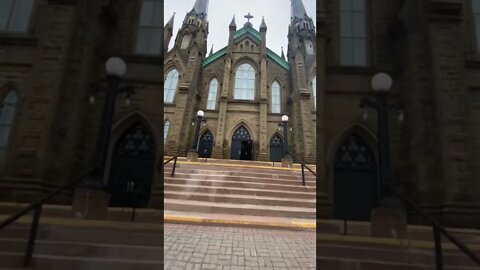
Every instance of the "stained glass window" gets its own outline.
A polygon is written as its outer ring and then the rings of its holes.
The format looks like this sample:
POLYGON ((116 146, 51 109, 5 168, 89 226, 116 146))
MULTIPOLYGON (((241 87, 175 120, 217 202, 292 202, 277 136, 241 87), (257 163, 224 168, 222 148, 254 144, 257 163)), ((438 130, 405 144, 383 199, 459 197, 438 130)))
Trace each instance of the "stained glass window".
POLYGON ((477 44, 477 49, 480 53, 480 0, 472 0, 472 6, 474 17, 475 29, 477 44))
POLYGON ((207 104, 207 109, 211 110, 215 110, 217 97, 218 87, 218 82, 216 78, 212 79, 209 86, 209 90, 207 104))
POLYGON ((0 0, 0 31, 15 32, 24 32, 28 31, 32 11, 34 2, 33 0, 0 0))
POLYGON ((164 102, 167 103, 171 103, 173 102, 177 86, 179 77, 179 73, 176 69, 172 69, 172 70, 168 72, 165 80, 164 87, 164 102))
POLYGON ((317 90, 316 85, 316 76, 315 76, 312 81, 312 93, 314 105, 314 109, 316 110, 316 94, 317 90))
POLYGON ((234 99, 247 100, 254 100, 255 96, 255 72, 253 68, 250 64, 241 64, 237 69, 235 75, 235 84, 234 99))
POLYGON ((163 17, 162 10, 163 0, 143 0, 141 10, 138 29, 137 35, 136 52, 137 54, 156 55, 160 55, 162 52, 162 45, 163 33, 162 29, 163 25, 163 17))
POLYGON ((167 120, 164 125, 164 142, 166 141, 168 134, 170 126, 170 122, 167 120))
POLYGON ((5 98, 2 104, 0 111, 0 164, 4 164, 6 158, 7 148, 12 126, 14 120, 18 99, 17 95, 15 91, 11 91, 5 98))
POLYGON ((276 81, 272 83, 271 90, 271 97, 272 113, 280 113, 281 111, 281 101, 280 86, 278 82, 276 81))
POLYGON ((365 66, 366 64, 367 45, 366 32, 366 5, 365 0, 340 0, 340 38, 341 36, 340 45, 340 61, 342 65, 357 66, 365 66))

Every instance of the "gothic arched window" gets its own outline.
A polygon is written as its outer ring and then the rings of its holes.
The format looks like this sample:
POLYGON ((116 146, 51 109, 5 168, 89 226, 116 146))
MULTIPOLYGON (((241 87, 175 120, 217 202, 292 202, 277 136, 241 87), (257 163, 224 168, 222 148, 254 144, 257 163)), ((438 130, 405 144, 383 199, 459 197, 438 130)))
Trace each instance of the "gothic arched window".
POLYGON ((3 101, 0 111, 0 164, 4 164, 5 162, 7 152, 7 148, 12 126, 14 119, 16 110, 16 106, 18 101, 18 97, 15 91, 10 91, 7 95, 3 101))
POLYGON ((245 63, 239 66, 236 71, 235 76, 235 84, 234 99, 247 100, 254 100, 255 96, 255 72, 253 68, 250 64, 245 63))
POLYGON ((168 72, 165 80, 164 87, 164 103, 172 103, 174 98, 178 82, 179 77, 179 73, 176 69, 172 69, 172 70, 168 72))
POLYGON ((162 12, 163 10, 162 6, 164 1, 158 0, 143 0, 141 10, 138 28, 136 46, 136 54, 155 55, 160 55, 162 52, 162 47, 161 47, 163 35, 163 16, 162 12))
POLYGON ((341 9, 340 20, 340 61, 342 65, 355 66, 365 66, 367 61, 367 49, 366 26, 366 7, 365 0, 340 0, 341 9))
POLYGON ((480 0, 472 0, 472 7, 474 19, 475 27, 476 38, 477 42, 476 41, 477 47, 477 51, 480 52, 480 0))
POLYGON ((215 78, 211 80, 209 87, 208 99, 207 104, 207 109, 211 110, 215 110, 217 97, 218 87, 218 82, 215 78))
POLYGON ((276 81, 275 80, 272 84, 271 89, 271 112, 274 113, 280 113, 281 111, 281 101, 280 86, 278 82, 276 81))
POLYGON ((164 128, 164 142, 166 141, 170 127, 170 123, 167 119, 167 121, 165 121, 164 128))
POLYGON ((316 110, 316 91, 317 93, 316 86, 316 76, 315 76, 312 81, 312 93, 314 105, 314 109, 316 110))

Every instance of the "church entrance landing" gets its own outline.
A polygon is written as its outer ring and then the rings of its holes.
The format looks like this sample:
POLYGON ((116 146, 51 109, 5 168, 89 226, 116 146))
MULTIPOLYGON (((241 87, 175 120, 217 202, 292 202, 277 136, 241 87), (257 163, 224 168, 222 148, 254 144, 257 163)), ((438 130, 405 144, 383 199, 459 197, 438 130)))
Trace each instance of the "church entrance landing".
POLYGON ((232 141, 230 159, 241 160, 253 160, 253 142, 250 135, 248 131, 245 127, 242 126, 237 129, 232 137, 232 141))

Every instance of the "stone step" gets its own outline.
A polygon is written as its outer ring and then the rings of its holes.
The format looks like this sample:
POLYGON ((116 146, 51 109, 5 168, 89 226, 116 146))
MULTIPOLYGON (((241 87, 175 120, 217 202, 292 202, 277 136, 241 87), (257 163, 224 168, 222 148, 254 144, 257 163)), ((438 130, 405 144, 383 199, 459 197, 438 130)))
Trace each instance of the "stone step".
MULTIPOLYGON (((480 244, 480 231, 472 229, 450 228, 445 229, 457 238, 457 239, 466 244, 480 244)), ((328 220, 317 220, 317 228, 323 233, 344 235, 344 220, 328 220)), ((431 226, 408 225, 408 239, 433 241, 433 231, 431 226)), ((369 222, 347 221, 347 235, 358 236, 371 236, 371 225, 369 222)), ((443 241, 448 242, 450 241, 442 236, 443 241)))
MULTIPOLYGON (((288 175, 294 173, 301 174, 301 170, 299 169, 278 168, 268 167, 253 167, 237 165, 219 164, 197 164, 185 163, 177 162, 176 169, 189 169, 193 170, 197 169, 221 171, 236 172, 265 173, 271 174, 288 175)), ((163 168, 166 173, 172 172, 173 164, 168 164, 163 168)), ((315 177, 312 173, 305 169, 305 176, 314 178, 315 177)))
POLYGON ((216 213, 259 216, 273 216, 299 218, 315 218, 316 209, 301 207, 270 206, 261 205, 245 204, 217 203, 195 201, 171 199, 165 199, 164 204, 165 210, 172 211, 185 211, 187 212, 191 211, 195 212, 216 213))
MULTIPOLYGON (((98 242, 92 243, 81 241, 76 241, 46 240, 39 238, 35 244, 35 249, 34 253, 38 255, 54 255, 80 257, 85 256, 96 258, 120 258, 130 260, 156 260, 160 254, 163 254, 163 249, 160 245, 156 246, 130 245, 110 244, 100 243, 98 242)), ((0 252, 16 252, 21 253, 26 251, 27 239, 11 238, 0 238, 0 252)))
MULTIPOLYGON (((169 173, 164 176, 165 181, 169 181, 173 179, 192 179, 208 181, 212 180, 219 181, 224 181, 236 183, 239 182, 244 182, 262 184, 267 184, 288 185, 293 186, 304 187, 301 178, 293 180, 277 179, 268 179, 256 177, 231 176, 229 175, 199 174, 193 173, 176 173, 174 177, 171 177, 169 173)), ((310 180, 306 180, 304 185, 313 188, 317 187, 315 181, 310 180)))
MULTIPOLYGON (((126 231, 115 229, 103 229, 92 226, 91 227, 82 229, 73 227, 74 228, 66 228, 61 225, 50 225, 40 224, 39 230, 36 238, 40 240, 51 241, 80 242, 85 243, 98 243, 114 245, 125 245, 151 247, 159 247, 163 241, 163 236, 161 232, 154 233, 142 232, 142 230, 126 231)), ((28 239, 30 226, 26 224, 22 226, 17 225, 13 226, 9 226, 0 231, 0 238, 17 239, 24 240, 28 239)))
MULTIPOLYGON (((320 242, 316 245, 317 251, 322 257, 349 259, 359 261, 376 261, 384 263, 397 263, 413 265, 420 265, 435 266, 435 256, 433 250, 423 250, 415 248, 393 248, 385 247, 381 248, 377 247, 360 246, 354 246, 334 244, 324 244, 320 242)), ((456 267, 474 267, 475 263, 467 258, 466 255, 456 252, 447 252, 443 252, 445 266, 456 267)))
MULTIPOLYGON (((218 163, 222 164, 245 165, 254 166, 273 167, 282 167, 282 162, 260 161, 238 160, 227 159, 203 158, 199 158, 197 162, 195 163, 218 163)), ((177 162, 187 162, 187 158, 185 157, 178 157, 177 162)), ((293 163, 293 167, 295 168, 299 168, 301 167, 300 163, 293 163)), ((306 164, 309 168, 315 169, 316 165, 314 164, 306 164)), ((169 159, 173 156, 164 156, 164 161, 170 160, 169 159)), ((167 164, 173 163, 173 161, 172 161, 167 164)))
MULTIPOLYGON (((156 260, 131 260, 119 258, 114 259, 110 258, 98 258, 86 256, 64 256, 54 255, 34 254, 32 264, 35 270, 63 270, 67 269, 72 270, 100 269, 105 270, 113 269, 118 270, 136 270, 140 269, 145 270, 163 270, 163 262, 158 259, 156 260)), ((4 267, 21 267, 23 260, 23 253, 5 252, 0 252, 0 264, 4 267)), ((161 258, 161 254, 157 257, 161 258)))
MULTIPOLYGON (((388 263, 375 260, 371 261, 361 260, 363 261, 348 259, 338 258, 334 258, 323 256, 319 256, 321 257, 317 257, 317 269, 340 270, 354 270, 352 269, 376 270, 436 270, 437 268, 431 265, 412 264, 402 263, 388 263)), ((477 270, 479 267, 470 267, 450 266, 443 269, 446 270, 477 270)))
POLYGON ((297 207, 316 208, 315 199, 309 200, 297 199, 289 198, 267 197, 263 197, 247 195, 223 194, 206 194, 195 192, 184 192, 164 191, 164 198, 169 199, 176 199, 196 201, 217 202, 225 203, 248 204, 260 205, 281 206, 297 207))
POLYGON ((191 192, 195 192, 207 194, 226 194, 247 195, 272 197, 285 198, 296 198, 311 199, 315 199, 316 196, 314 187, 312 192, 291 191, 266 190, 247 188, 221 187, 207 186, 192 185, 188 184, 183 184, 179 185, 170 183, 164 183, 164 192, 173 191, 181 192, 186 191, 191 192))
MULTIPOLYGON (((238 177, 257 178, 264 179, 281 180, 285 180, 296 181, 301 182, 302 177, 301 172, 291 171, 281 171, 277 173, 267 172, 261 171, 255 172, 251 170, 246 170, 246 169, 234 171, 230 170, 222 170, 210 169, 202 167, 194 168, 184 168, 180 167, 175 169, 175 175, 180 174, 210 175, 214 176, 233 177, 238 177)), ((308 182, 316 182, 316 177, 311 174, 305 174, 305 180, 308 182)), ((171 175, 171 171, 167 170, 164 173, 166 177, 171 175)))
POLYGON ((163 180, 167 183, 182 185, 189 185, 215 187, 231 187, 240 188, 257 189, 274 191, 285 191, 308 192, 316 192, 315 187, 310 186, 294 185, 290 184, 290 185, 285 184, 269 183, 248 182, 242 181, 218 180, 211 179, 183 178, 178 177, 172 178, 168 177, 163 180))

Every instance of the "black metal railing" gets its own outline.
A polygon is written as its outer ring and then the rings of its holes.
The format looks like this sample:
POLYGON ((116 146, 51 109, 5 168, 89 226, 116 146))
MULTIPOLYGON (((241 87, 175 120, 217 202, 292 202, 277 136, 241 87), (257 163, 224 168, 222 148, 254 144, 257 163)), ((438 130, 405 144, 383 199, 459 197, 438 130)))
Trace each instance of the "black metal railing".
MULTIPOLYGON (((173 157, 163 162, 163 166, 164 166, 173 160, 174 162, 171 174, 171 177, 174 177, 175 170, 178 157, 179 157, 185 154, 188 151, 184 151, 184 152, 179 153, 173 157)), ((152 183, 151 181, 146 181, 130 196, 134 197, 140 195, 141 191, 142 193, 146 187, 152 183)), ((136 212, 137 206, 135 205, 132 206, 131 222, 134 222, 136 217, 136 212)))
POLYGON ((65 185, 56 189, 53 191, 45 195, 36 201, 30 204, 23 209, 17 213, 10 216, 7 219, 0 223, 0 230, 1 230, 10 225, 33 210, 34 213, 30 229, 28 241, 25 253, 24 262, 24 267, 29 267, 32 261, 34 248, 37 236, 38 229, 43 206, 46 201, 64 191, 73 187, 81 182, 87 176, 94 172, 97 168, 94 168, 76 177, 65 185))
POLYGON ((291 153, 290 156, 292 156, 293 160, 301 164, 302 176, 302 185, 305 186, 305 168, 309 171, 315 176, 316 176, 316 173, 310 168, 306 165, 306 163, 300 160, 293 155, 291 153))
POLYGON ((443 260, 442 243, 442 235, 449 240, 461 251, 477 264, 480 266, 480 258, 469 248, 446 230, 444 226, 439 223, 432 217, 422 210, 413 202, 399 192, 397 192, 394 188, 387 186, 387 190, 400 199, 408 206, 427 221, 432 227, 434 236, 435 251, 436 269, 439 270, 443 270, 444 268, 443 260))

